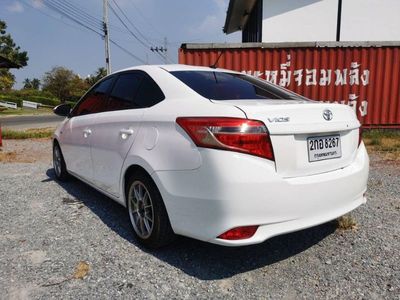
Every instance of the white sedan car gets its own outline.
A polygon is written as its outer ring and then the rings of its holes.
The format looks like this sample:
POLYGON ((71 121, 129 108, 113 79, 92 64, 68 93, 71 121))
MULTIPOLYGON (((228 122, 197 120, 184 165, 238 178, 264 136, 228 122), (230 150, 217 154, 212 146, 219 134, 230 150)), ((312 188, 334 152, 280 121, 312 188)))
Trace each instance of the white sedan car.
POLYGON ((55 108, 55 113, 67 117, 54 133, 53 153, 55 174, 60 181, 72 174, 127 208, 134 233, 139 241, 149 247, 159 247, 169 243, 177 234, 225 246, 239 246, 259 243, 274 236, 310 227, 332 220, 353 210, 366 201, 365 195, 369 168, 369 159, 360 134, 360 124, 353 110, 345 105, 323 103, 310 100, 262 80, 240 73, 219 69, 179 65, 143 66, 126 69, 107 76, 91 88, 73 108, 64 104, 55 108))

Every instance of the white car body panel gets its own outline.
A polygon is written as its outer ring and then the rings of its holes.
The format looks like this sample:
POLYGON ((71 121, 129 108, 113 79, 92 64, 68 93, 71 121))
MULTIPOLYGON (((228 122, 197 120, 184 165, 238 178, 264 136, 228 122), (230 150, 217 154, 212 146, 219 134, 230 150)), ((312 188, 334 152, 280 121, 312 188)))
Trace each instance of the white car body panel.
POLYGON ((93 172, 94 176, 93 181, 95 185, 119 198, 121 196, 120 183, 121 169, 128 153, 139 131, 144 109, 137 109, 133 110, 125 110, 99 113, 95 124, 89 126, 92 132, 91 137, 91 153, 93 168, 93 172))
POLYGON ((94 115, 86 115, 79 118, 66 119, 62 125, 61 130, 62 134, 63 152, 66 163, 70 171, 80 175, 83 179, 91 181, 93 178, 93 173, 90 146, 90 132, 85 132, 93 123, 94 115))
POLYGON ((277 235, 317 225, 334 219, 347 213, 365 202, 364 196, 368 174, 368 158, 363 144, 358 151, 356 160, 348 167, 331 172, 316 175, 284 179, 276 173, 273 164, 265 163, 264 159, 237 153, 228 156, 226 151, 214 151, 207 149, 202 150, 203 164, 198 170, 181 172, 172 171, 156 172, 153 177, 158 185, 166 203, 172 224, 176 233, 193 237, 201 240, 228 246, 255 244, 277 235), (230 228, 249 225, 260 225, 255 235, 249 239, 232 241, 215 238, 230 228), (218 168, 214 167, 217 162, 218 168))
MULTIPOLYGON (((152 77, 164 93, 166 99, 150 108, 124 110, 67 118, 56 131, 54 137, 60 145, 65 159, 68 171, 125 206, 125 173, 132 166, 140 166, 153 178, 163 198, 172 227, 175 233, 222 245, 233 246, 247 245, 261 242, 273 236, 321 224, 347 213, 365 202, 369 160, 364 145, 358 146, 358 129, 360 125, 353 111, 344 105, 328 104, 309 101, 279 100, 251 100, 211 101, 202 97, 172 75, 167 71, 192 70, 212 70, 208 68, 177 65, 165 66, 144 66, 122 70, 142 70, 152 77), (274 151, 275 161, 241 153, 197 147, 188 135, 176 122, 176 117, 196 117, 194 116, 246 118, 263 121, 269 131, 274 151), (331 134, 340 134, 342 157, 309 163, 307 153, 307 138, 313 136, 325 136, 331 134), (233 227, 260 225, 254 237, 243 240, 223 240, 216 237, 233 227), (334 117, 331 121, 324 120, 321 113, 325 109, 332 110, 334 117), (121 130, 133 131, 123 140, 121 130), (92 131, 85 139, 83 130, 92 131), (279 122, 280 118, 289 118, 288 122, 279 122)), ((235 73, 231 71, 217 69, 212 71, 235 73)))

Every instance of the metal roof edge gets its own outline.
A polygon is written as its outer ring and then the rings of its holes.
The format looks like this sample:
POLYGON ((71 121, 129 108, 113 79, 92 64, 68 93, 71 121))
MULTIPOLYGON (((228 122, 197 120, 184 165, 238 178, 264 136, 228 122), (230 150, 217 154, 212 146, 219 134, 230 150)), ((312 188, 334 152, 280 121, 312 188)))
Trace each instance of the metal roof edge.
POLYGON ((321 48, 327 47, 325 48, 341 47, 345 48, 350 47, 396 47, 400 46, 400 41, 355 41, 335 42, 323 41, 321 42, 290 42, 268 43, 183 43, 180 48, 183 49, 193 50, 198 49, 235 49, 258 48, 308 48, 312 47, 321 48))

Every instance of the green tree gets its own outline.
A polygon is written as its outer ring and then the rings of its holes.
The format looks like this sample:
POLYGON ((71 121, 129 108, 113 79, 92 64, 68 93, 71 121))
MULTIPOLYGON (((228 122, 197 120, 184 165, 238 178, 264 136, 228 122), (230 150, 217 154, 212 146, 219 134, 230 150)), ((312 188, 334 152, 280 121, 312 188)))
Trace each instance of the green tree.
POLYGON ((105 68, 103 67, 101 67, 97 69, 94 74, 89 75, 85 80, 89 86, 91 86, 93 85, 101 79, 107 75, 107 72, 105 68))
POLYGON ((77 100, 86 90, 88 86, 87 83, 71 70, 64 67, 57 66, 45 74, 42 81, 43 83, 42 87, 44 91, 48 91, 61 100, 62 103, 68 100, 77 100))
POLYGON ((41 83, 39 79, 35 78, 34 78, 31 80, 27 78, 26 78, 23 83, 24 84, 23 89, 30 89, 39 90, 41 83))
MULTIPOLYGON (((7 26, 4 21, 0 20, 0 55, 8 59, 21 66, 26 66, 29 59, 26 51, 21 51, 19 46, 15 44, 10 34, 6 33, 7 26)), ((0 69, 0 90, 4 90, 11 89, 15 82, 15 76, 10 73, 8 69, 0 69)))

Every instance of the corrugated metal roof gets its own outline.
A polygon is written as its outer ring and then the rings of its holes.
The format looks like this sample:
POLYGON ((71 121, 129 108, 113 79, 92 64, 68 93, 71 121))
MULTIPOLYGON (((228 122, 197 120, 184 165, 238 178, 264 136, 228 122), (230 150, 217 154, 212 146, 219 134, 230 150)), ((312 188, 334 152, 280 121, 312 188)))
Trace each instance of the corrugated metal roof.
POLYGON ((257 0, 230 0, 226 18, 224 27, 223 31, 228 34, 241 30, 246 25, 248 18, 252 11, 254 7, 257 0))
POLYGON ((185 43, 181 45, 181 49, 235 49, 258 48, 264 48, 268 49, 281 48, 307 48, 311 47, 322 48, 333 48, 340 47, 344 48, 357 47, 396 47, 400 46, 400 41, 362 41, 358 42, 350 41, 348 42, 294 42, 272 43, 185 43))

